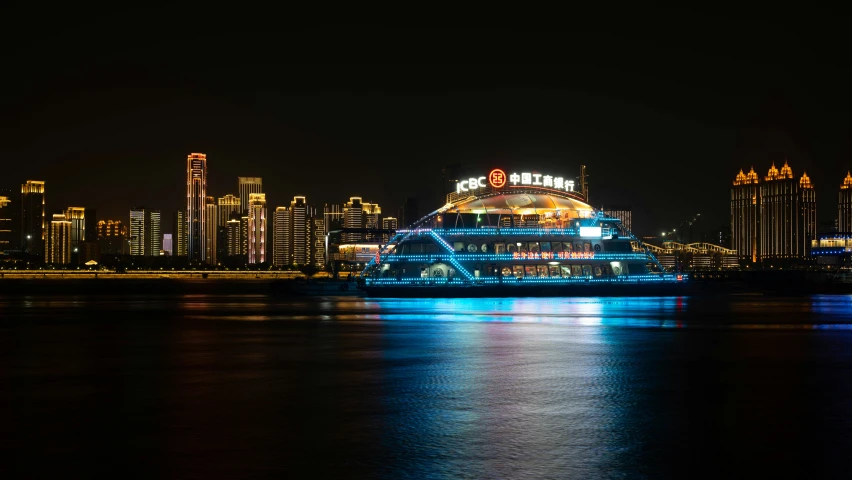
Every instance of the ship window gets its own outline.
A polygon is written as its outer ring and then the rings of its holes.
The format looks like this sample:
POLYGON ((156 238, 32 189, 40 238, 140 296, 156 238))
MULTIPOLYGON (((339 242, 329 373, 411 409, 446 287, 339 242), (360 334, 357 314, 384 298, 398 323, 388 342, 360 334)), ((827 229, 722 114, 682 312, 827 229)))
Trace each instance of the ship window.
POLYGON ((627 273, 626 265, 623 265, 622 262, 610 262, 610 263, 612 270, 613 275, 623 275, 627 273))
POLYGON ((518 278, 522 278, 524 275, 524 269, 522 265, 513 265, 513 270, 514 276, 518 278))
POLYGON ((564 277, 571 277, 571 266, 567 265, 561 265, 559 267, 562 273, 563 278, 564 277))
POLYGON ((474 244, 469 244, 467 247, 468 252, 471 253, 476 253, 478 250, 477 246, 474 244))
POLYGON ((551 250, 551 243, 549 242, 540 242, 540 248, 542 252, 550 252, 551 250))
POLYGON ((563 245, 564 252, 572 252, 573 248, 572 249, 572 244, 569 242, 564 242, 563 245))
POLYGON ((500 254, 506 253, 506 245, 503 243, 496 243, 495 246, 495 252, 493 253, 500 254))
POLYGON ((465 247, 464 242, 455 242, 454 241, 453 246, 454 251, 459 252, 464 251, 465 247))
POLYGON ((507 252, 509 253, 513 253, 518 252, 518 247, 517 245, 513 243, 509 243, 507 246, 507 252))
POLYGON ((512 270, 509 266, 505 266, 503 267, 502 268, 502 276, 507 277, 512 275, 512 270))
POLYGON ((605 264, 600 266, 602 276, 608 276, 612 275, 611 267, 609 265, 605 264))
POLYGON ((526 266, 525 267, 525 275, 531 277, 536 277, 537 275, 537 271, 536 266, 532 265, 528 265, 526 266))
POLYGON ((529 247, 529 251, 532 253, 536 253, 540 252, 540 247, 538 242, 530 242, 529 247))
POLYGON ((582 267, 579 265, 572 265, 571 267, 573 276, 582 276, 582 267))
POLYGON ((480 248, 481 252, 486 253, 488 250, 488 245, 486 244, 482 244, 480 248))
POLYGON ((560 267, 557 265, 550 265, 549 268, 549 272, 551 277, 560 277, 560 267))
POLYGON ((562 242, 553 242, 552 245, 552 251, 558 253, 563 251, 562 246, 562 242))
POLYGON ((602 275, 602 271, 600 266, 599 265, 595 265, 594 268, 594 274, 596 277, 600 277, 602 275))
POLYGON ((583 250, 583 243, 581 242, 575 242, 573 246, 574 247, 574 251, 578 252, 582 252, 583 250))
POLYGON ((584 276, 591 276, 592 274, 592 270, 591 265, 583 265, 582 267, 582 271, 584 276))
POLYGON ((537 268, 538 273, 538 277, 547 277, 549 276, 548 271, 548 266, 546 265, 538 265, 537 268))
POLYGON ((426 244, 424 245, 425 249, 425 253, 439 253, 440 251, 438 245, 432 244, 426 244))
POLYGON ((528 245, 526 242, 520 242, 519 249, 521 253, 525 253, 529 252, 528 245))
POLYGON ((583 243, 583 249, 582 251, 587 253, 592 251, 592 243, 587 241, 583 243))

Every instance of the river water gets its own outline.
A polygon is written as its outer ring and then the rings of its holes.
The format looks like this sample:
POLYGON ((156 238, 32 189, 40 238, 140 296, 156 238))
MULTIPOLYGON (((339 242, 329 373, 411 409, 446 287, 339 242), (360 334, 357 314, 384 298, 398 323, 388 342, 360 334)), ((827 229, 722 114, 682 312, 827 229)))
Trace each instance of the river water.
POLYGON ((418 300, 342 298, 285 298, 254 295, 0 296, 0 442, 3 478, 63 478, 71 476, 121 478, 649 478, 851 478, 852 469, 852 296, 822 296, 789 298, 733 297, 418 300))

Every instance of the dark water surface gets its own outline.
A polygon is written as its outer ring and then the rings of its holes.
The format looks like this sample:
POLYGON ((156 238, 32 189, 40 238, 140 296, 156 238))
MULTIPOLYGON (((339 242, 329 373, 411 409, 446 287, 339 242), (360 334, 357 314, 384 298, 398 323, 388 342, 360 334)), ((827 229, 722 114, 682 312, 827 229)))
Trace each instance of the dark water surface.
POLYGON ((787 298, 746 297, 423 300, 307 299, 198 295, 99 297, 71 296, 0 297, 0 441, 2 478, 441 478, 852 478, 852 296, 787 298))

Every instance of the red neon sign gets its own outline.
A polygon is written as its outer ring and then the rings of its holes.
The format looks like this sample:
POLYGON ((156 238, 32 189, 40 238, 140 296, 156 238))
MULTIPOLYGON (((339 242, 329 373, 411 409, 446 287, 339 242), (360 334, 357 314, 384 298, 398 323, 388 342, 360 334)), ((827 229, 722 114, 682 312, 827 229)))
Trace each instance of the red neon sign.
POLYGON ((490 172, 488 177, 490 185, 494 188, 501 188, 505 185, 507 180, 505 172, 498 168, 494 169, 490 172))

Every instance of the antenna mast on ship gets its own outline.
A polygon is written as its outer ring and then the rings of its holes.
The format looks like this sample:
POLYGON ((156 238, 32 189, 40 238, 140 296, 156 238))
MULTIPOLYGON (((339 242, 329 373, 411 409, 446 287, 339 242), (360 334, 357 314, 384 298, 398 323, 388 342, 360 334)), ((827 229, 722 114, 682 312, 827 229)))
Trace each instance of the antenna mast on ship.
POLYGON ((589 185, 587 180, 588 176, 586 173, 586 166, 581 164, 581 174, 579 178, 580 182, 580 189, 584 197, 587 204, 589 200, 588 187, 589 185))

